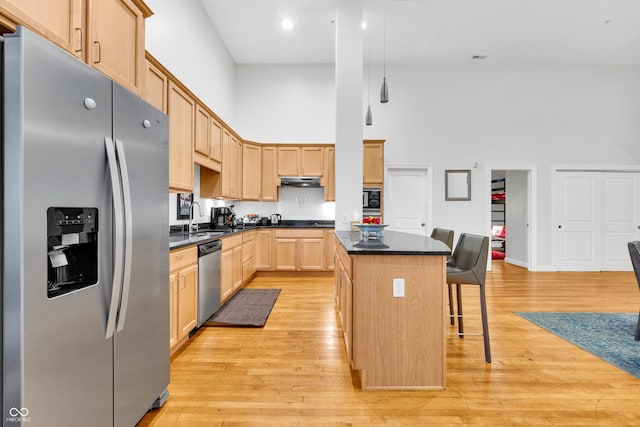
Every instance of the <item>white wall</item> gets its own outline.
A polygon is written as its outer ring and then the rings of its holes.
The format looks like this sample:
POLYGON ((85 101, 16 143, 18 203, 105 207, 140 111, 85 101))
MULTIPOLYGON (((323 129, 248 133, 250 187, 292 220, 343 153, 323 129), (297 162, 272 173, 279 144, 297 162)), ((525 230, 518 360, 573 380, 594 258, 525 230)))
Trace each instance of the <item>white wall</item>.
MULTIPOLYGON (((364 139, 385 139, 385 164, 434 164, 433 223, 455 224, 455 231, 488 234, 489 212, 486 208, 490 190, 485 168, 487 163, 536 165, 538 172, 538 205, 536 213, 538 237, 537 269, 551 269, 551 227, 550 174, 552 164, 640 164, 640 67, 617 66, 497 65, 476 63, 469 65, 387 66, 390 100, 388 104, 372 103, 373 126, 364 127, 364 139), (472 200, 468 202, 444 202, 444 173, 445 169, 472 169, 472 200)), ((307 81, 300 79, 300 66, 278 66, 278 72, 265 72, 267 67, 244 65, 238 75, 237 115, 244 132, 266 141, 294 140, 298 137, 288 133, 288 123, 299 133, 299 123, 307 120, 309 116, 330 117, 334 115, 334 104, 318 101, 326 99, 329 74, 326 65, 305 66, 307 81), (288 105, 284 99, 263 99, 258 93, 269 93, 268 86, 278 87, 286 84, 293 78, 305 96, 288 105), (254 116, 260 110, 259 120, 254 116), (248 90, 261 87, 261 91, 248 90)), ((309 125, 307 139, 325 141, 331 133, 330 123, 309 125)), ((372 81, 381 73, 380 67, 371 67, 372 81)), ((363 118, 367 99, 363 93, 363 118)))
POLYGON ((506 234, 506 256, 505 261, 524 267, 529 267, 528 250, 528 188, 527 171, 506 171, 506 210, 505 214, 506 234))
POLYGON ((246 65, 238 64, 237 71, 236 114, 239 132, 244 139, 261 142, 282 143, 301 143, 306 142, 333 143, 335 139, 335 73, 334 66, 330 64, 314 65, 246 65))
POLYGON ((234 113, 235 107, 235 65, 225 46, 200 2, 196 0, 145 0, 155 14, 146 19, 146 49, 232 128, 236 129, 234 113))

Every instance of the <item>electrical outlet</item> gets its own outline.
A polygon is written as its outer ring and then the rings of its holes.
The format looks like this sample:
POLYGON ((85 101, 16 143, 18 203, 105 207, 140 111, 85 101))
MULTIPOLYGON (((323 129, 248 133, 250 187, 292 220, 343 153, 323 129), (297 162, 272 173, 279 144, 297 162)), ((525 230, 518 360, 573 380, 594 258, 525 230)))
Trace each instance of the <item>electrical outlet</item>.
POLYGON ((405 295, 405 282, 404 278, 394 278, 393 281, 393 297, 404 297, 405 295))

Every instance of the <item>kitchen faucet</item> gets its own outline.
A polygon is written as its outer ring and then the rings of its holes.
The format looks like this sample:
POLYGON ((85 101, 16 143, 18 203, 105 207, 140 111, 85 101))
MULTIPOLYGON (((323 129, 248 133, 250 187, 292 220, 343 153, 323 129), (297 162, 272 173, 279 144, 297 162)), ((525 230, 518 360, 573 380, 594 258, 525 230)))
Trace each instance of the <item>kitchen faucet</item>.
POLYGON ((190 214, 190 230, 194 231, 198 231, 198 225, 197 220, 194 224, 194 220, 193 209, 194 205, 197 205, 200 217, 201 217, 205 216, 203 215, 201 207, 198 201, 193 201, 191 207, 190 214))

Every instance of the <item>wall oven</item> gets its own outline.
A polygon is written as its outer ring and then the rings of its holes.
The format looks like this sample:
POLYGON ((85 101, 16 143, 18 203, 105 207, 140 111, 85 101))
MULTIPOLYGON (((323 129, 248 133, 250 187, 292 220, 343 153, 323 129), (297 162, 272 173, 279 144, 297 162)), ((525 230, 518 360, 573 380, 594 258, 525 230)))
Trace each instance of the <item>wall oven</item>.
POLYGON ((368 216, 381 217, 382 215, 382 187, 363 187, 363 209, 362 213, 363 217, 370 217, 368 216))

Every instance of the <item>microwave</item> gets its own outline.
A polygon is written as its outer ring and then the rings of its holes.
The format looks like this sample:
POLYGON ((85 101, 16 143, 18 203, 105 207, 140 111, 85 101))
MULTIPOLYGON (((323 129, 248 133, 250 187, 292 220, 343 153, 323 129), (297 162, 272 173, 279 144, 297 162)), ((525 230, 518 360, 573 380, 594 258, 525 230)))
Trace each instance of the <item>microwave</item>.
POLYGON ((363 187, 363 201, 362 205, 363 211, 363 216, 381 216, 382 210, 382 189, 379 187, 363 187))

